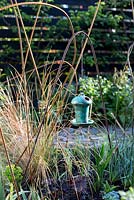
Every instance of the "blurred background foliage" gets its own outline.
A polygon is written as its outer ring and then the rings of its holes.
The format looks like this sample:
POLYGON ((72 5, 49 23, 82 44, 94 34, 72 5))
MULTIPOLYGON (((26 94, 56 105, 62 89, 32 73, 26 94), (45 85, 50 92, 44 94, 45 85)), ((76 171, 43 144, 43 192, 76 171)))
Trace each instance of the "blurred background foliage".
MULTIPOLYGON (((127 51, 134 38, 134 31, 132 17, 131 3, 129 0, 125 1, 116 0, 112 1, 108 1, 102 2, 90 37, 95 50, 100 70, 105 73, 113 73, 116 66, 119 69, 123 68, 127 57, 127 51)), ((71 32, 69 28, 69 24, 66 18, 60 12, 42 5, 39 15, 33 39, 31 45, 35 59, 38 67, 56 59, 61 59, 68 40, 71 36, 71 32)), ((0 51, 0 67, 4 69, 5 73, 14 67, 21 71, 21 63, 19 43, 18 33, 15 19, 14 10, 11 8, 0 13, 0 51)), ((75 32, 82 30, 86 32, 90 26, 96 7, 95 1, 90 3, 86 1, 86 7, 82 7, 84 3, 77 2, 72 2, 73 6, 72 6, 63 1, 59 2, 59 6, 65 10, 69 15, 74 26, 75 32)), ((32 5, 24 6, 20 6, 20 9, 27 34, 29 38, 32 31, 32 28, 39 6, 32 5)), ((88 75, 96 73, 93 56, 91 50, 90 44, 88 44, 85 50, 82 63, 77 72, 81 73, 81 68, 84 68, 84 74, 88 75)), ((81 35, 80 34, 77 38, 77 59, 86 36, 81 35)), ((21 35, 23 43, 24 56, 27 48, 24 32, 20 23, 21 31, 21 35)), ((70 62, 72 61, 73 53, 73 44, 72 44, 67 55, 66 60, 70 62)), ((26 66, 28 70, 33 68, 30 55, 26 66)), ((10 4, 11 2, 4 0, 0 2, 0 7, 10 4)), ((51 3, 52 1, 54 5, 58 5, 58 0, 49 0, 45 2, 51 3)))

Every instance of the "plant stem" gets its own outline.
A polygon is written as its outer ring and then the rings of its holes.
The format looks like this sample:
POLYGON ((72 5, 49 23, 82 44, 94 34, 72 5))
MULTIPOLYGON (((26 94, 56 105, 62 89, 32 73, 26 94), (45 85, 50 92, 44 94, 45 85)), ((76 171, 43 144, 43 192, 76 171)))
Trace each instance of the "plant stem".
MULTIPOLYGON (((32 51, 29 40, 27 34, 25 30, 25 26, 24 25, 23 20, 20 13, 19 6, 26 5, 40 5, 47 6, 57 9, 63 13, 67 18, 69 22, 72 34, 73 36, 74 34, 74 30, 72 22, 69 16, 64 10, 59 7, 52 4, 41 2, 24 2, 18 3, 16 2, 15 4, 6 6, 1 8, 0 7, 0 11, 2 11, 10 8, 17 7, 18 9, 19 15, 23 30, 24 30, 24 32, 27 44, 28 44, 28 47, 30 51, 31 56, 35 70, 37 74, 37 76, 41 87, 41 83, 37 68, 34 57, 32 51)), ((74 55, 72 65, 74 64, 76 57, 76 41, 74 37, 74 55)))

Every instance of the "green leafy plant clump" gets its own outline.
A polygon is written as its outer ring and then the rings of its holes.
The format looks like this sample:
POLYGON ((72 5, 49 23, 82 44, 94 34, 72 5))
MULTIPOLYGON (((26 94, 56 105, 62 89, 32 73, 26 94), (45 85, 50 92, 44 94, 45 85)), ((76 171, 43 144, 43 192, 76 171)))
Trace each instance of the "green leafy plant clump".
POLYGON ((14 175, 16 181, 19 185, 22 181, 23 175, 22 176, 23 171, 22 168, 13 164, 12 163, 11 168, 9 167, 11 166, 7 165, 5 171, 5 175, 8 179, 10 183, 13 183, 13 179, 11 171, 12 168, 12 171, 14 175))
POLYGON ((103 100, 105 105, 108 118, 112 122, 116 119, 124 126, 129 124, 130 125, 132 118, 132 93, 133 87, 131 79, 129 77, 129 70, 125 69, 120 71, 115 70, 115 71, 114 75, 110 78, 103 77, 101 76, 94 78, 95 77, 90 77, 80 78, 80 92, 84 92, 85 94, 93 99, 93 110, 100 118, 101 119, 103 111, 103 107, 102 100, 103 100), (102 95, 101 93, 100 91, 102 91, 102 95))
POLYGON ((134 198, 134 188, 132 187, 130 187, 128 191, 124 192, 126 191, 119 191, 119 193, 121 196, 121 200, 133 200, 134 198))

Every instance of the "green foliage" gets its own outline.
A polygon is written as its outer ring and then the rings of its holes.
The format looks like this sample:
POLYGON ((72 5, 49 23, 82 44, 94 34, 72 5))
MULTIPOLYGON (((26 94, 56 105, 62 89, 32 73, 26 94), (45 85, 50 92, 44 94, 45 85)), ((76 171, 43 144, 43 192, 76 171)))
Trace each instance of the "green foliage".
MULTIPOLYGON (((22 175, 23 171, 21 167, 17 166, 16 167, 13 163, 11 166, 15 179, 18 184, 20 184, 22 180, 23 176, 22 175)), ((13 183, 13 180, 11 170, 9 164, 7 167, 6 165, 5 174, 5 175, 8 179, 10 183, 13 183)))
POLYGON ((103 189, 104 193, 108 193, 114 191, 117 187, 117 186, 109 184, 110 183, 106 180, 104 184, 103 182, 103 189))
POLYGON ((113 154, 114 148, 112 148, 110 149, 108 145, 104 144, 102 144, 101 147, 93 149, 93 161, 94 159, 93 165, 94 171, 95 169, 96 176, 93 183, 93 188, 94 186, 95 191, 99 191, 101 188, 104 182, 105 177, 106 173, 106 170, 108 166, 113 154))
MULTIPOLYGON (((106 26, 112 28, 118 28, 119 26, 119 22, 122 20, 122 16, 120 15, 115 15, 111 13, 113 12, 105 12, 105 10, 107 6, 104 2, 102 2, 99 8, 99 9, 96 20, 95 25, 95 26, 97 25, 101 25, 101 27, 105 25, 106 26)), ((85 12, 81 11, 76 12, 72 11, 71 12, 71 18, 74 23, 74 26, 78 24, 81 26, 79 27, 87 28, 89 27, 93 18, 96 8, 96 6, 89 6, 88 9, 89 10, 85 12)))
POLYGON ((124 192, 126 191, 119 191, 119 193, 121 196, 121 200, 133 200, 134 198, 134 188, 130 187, 128 191, 124 192))
POLYGON ((7 196, 6 195, 6 200, 14 200, 13 194, 14 196, 14 190, 12 182, 10 185, 10 190, 7 196))
POLYGON ((106 178, 109 179, 109 182, 113 183, 113 184, 118 182, 119 183, 123 186, 124 189, 130 188, 129 187, 134 185, 134 167, 133 169, 134 163, 134 152, 133 137, 127 136, 129 137, 123 138, 125 139, 120 139, 120 141, 118 143, 116 150, 113 155, 112 158, 109 163, 108 168, 109 173, 109 177, 106 178))
MULTIPOLYGON (((29 200, 27 199, 36 200, 41 200, 41 199, 37 191, 34 190, 36 189, 30 188, 29 192, 28 190, 26 191, 21 188, 19 192, 19 194, 22 200, 29 200)), ((10 187, 10 191, 8 195, 7 195, 5 200, 17 200, 18 198, 17 194, 14 192, 13 184, 11 182, 10 187)))
POLYGON ((125 69, 120 71, 115 70, 115 71, 114 75, 110 78, 102 77, 103 76, 96 77, 92 77, 80 78, 80 92, 84 92, 85 95, 91 97, 93 100, 93 112, 94 112, 99 115, 101 120, 103 107, 102 105, 101 90, 102 88, 102 94, 105 105, 108 118, 108 119, 113 121, 113 118, 111 114, 112 113, 119 122, 124 126, 129 124, 130 125, 132 118, 132 88, 133 90, 132 82, 129 77, 129 70, 125 69), (100 80, 100 85, 99 83, 100 80), (101 83, 101 88, 100 86, 101 83))
POLYGON ((1 174, 0 175, 0 199, 3 200, 5 199, 5 195, 4 188, 3 180, 1 174))
POLYGON ((31 199, 34 200, 41 200, 41 199, 37 191, 36 190, 31 188, 30 193, 31 199))
MULTIPOLYGON (((84 78, 80 78, 80 88, 80 92, 84 92, 85 95, 91 97, 93 100, 93 110, 94 108, 96 112, 100 109, 102 108, 102 101, 100 95, 100 88, 99 84, 98 77, 94 78, 90 77, 86 77, 84 78)), ((112 82, 106 78, 101 76, 99 78, 101 83, 101 87, 103 91, 103 95, 106 100, 108 99, 108 94, 111 89, 112 85, 112 82)))
POLYGON ((118 193, 119 192, 113 191, 111 192, 110 192, 104 195, 103 198, 105 200, 120 200, 120 197, 118 193))
MULTIPOLYGON (((19 42, 18 29, 15 19, 15 12, 16 10, 18 16, 19 16, 18 11, 17 9, 11 8, 0 12, 1 27, 1 31, 4 32, 5 37, 2 38, 1 53, 0 51, 1 62, 4 63, 1 68, 3 68, 5 73, 9 73, 6 71, 13 71, 11 65, 17 69, 21 70, 21 51, 19 42), (8 58, 8 63, 12 64, 9 66, 6 62, 5 62, 8 58), (4 15, 10 16, 5 19, 4 15), (6 26, 6 30, 5 32, 5 28, 6 26), (11 17, 11 22, 10 20, 11 17), (8 65, 8 70, 7 68, 8 65)), ((44 48, 44 42, 42 42, 43 48, 41 45, 41 39, 42 39, 49 44, 45 45, 45 50, 51 49, 51 45, 49 39, 51 38, 47 35, 49 35, 49 31, 51 22, 51 17, 48 17, 48 13, 50 8, 49 6, 42 6, 40 10, 39 15, 33 37, 34 38, 31 43, 31 47, 37 64, 38 61, 38 65, 41 65, 41 63, 44 63, 44 53, 42 53, 42 49, 44 48), (45 34, 45 38, 44 40, 44 36, 45 34)), ((37 14, 39 7, 38 5, 30 5, 26 6, 19 6, 19 8, 23 21, 28 38, 30 38, 33 27, 35 21, 35 17, 37 14)), ((20 29, 24 54, 25 54, 27 47, 24 31, 20 22, 20 29)), ((0 7, 3 7, 7 5, 7 2, 8 1, 4 0, 0 2, 0 7)), ((28 59, 27 65, 28 69, 30 69, 34 66, 31 66, 31 60, 28 59)), ((51 3, 54 1, 52 0, 46 0, 45 2, 51 3)), ((45 55, 46 61, 48 57, 49 56, 45 54, 45 55)), ((31 2, 31 0, 27 0, 24 2, 31 2)))
MULTIPOLYGON (((112 59, 119 62, 126 61, 126 56, 122 52, 125 46, 126 51, 126 45, 130 39, 124 34, 120 34, 120 29, 122 32, 123 26, 124 18, 128 17, 120 12, 118 14, 113 12, 109 8, 116 5, 116 6, 121 8, 130 4, 127 0, 125 3, 114 1, 106 1, 106 3, 102 2, 98 12, 97 16, 91 36, 91 40, 96 50, 106 50, 110 49, 111 54, 102 56, 98 54, 97 57, 99 65, 102 70, 112 59), (104 29, 108 30, 106 32, 100 31, 104 29)), ((38 20, 37 28, 41 27, 35 31, 34 36, 35 41, 33 40, 31 45, 37 62, 41 66, 47 59, 52 60, 56 58, 60 60, 62 55, 61 53, 64 48, 66 39, 70 38, 71 34, 68 23, 67 19, 61 17, 56 24, 52 22, 51 17, 49 17, 49 7, 42 6, 38 20), (62 50, 56 53, 52 54, 48 53, 50 49, 56 49, 58 44, 62 42, 62 50), (45 48, 46 53, 45 54, 40 51, 45 48), (44 27, 48 29, 44 31, 44 27), (40 40, 44 40, 43 42, 40 40)), ((70 17, 74 26, 75 32, 82 30, 86 32, 90 26, 96 7, 96 6, 90 5, 87 11, 70 11, 70 17)), ((16 62, 20 63, 19 46, 19 41, 14 41, 14 46, 9 42, 4 42, 2 45, 3 52, 0 53, 1 60, 5 61, 7 57, 10 63, 15 66, 16 62), (14 58, 14 54, 16 55, 14 58)), ((22 15, 28 36, 30 37, 31 31, 34 22, 34 18, 30 15, 36 15, 37 9, 38 11, 38 6, 32 5, 33 6, 28 6, 30 13, 22 7, 20 5, 20 10, 22 15)), ((85 66, 94 67, 94 60, 92 55, 88 51, 84 51, 84 62, 85 66)), ((9 23, 8 26, 14 38, 18 38, 18 34, 16 26, 9 23)), ((83 37, 79 36, 77 39, 77 44, 78 52, 77 57, 78 59, 80 49, 81 49, 83 37)), ((72 61, 73 52, 73 46, 71 46, 66 60, 72 61)), ((14 15, 14 10, 10 9, 5 11, 1 13, 2 19, 4 19, 3 14, 5 13, 14 15)), ((5 1, 0 2, 1 6, 7 5, 7 1, 3 0, 5 1)), ((28 48, 24 41, 23 39, 23 45, 24 49, 28 48)), ((21 29, 22 38, 24 38, 24 31, 21 29)), ((27 66, 31 67, 31 59, 27 66)), ((54 2, 51 0, 49 0, 45 2, 54 2)), ((86 47, 90 50, 90 45, 86 47)), ((5 26, 7 25, 4 20, 5 26)), ((13 41, 13 39, 10 40, 13 41)))
MULTIPOLYGON (((99 9, 90 38, 94 47, 96 51, 106 50, 106 51, 110 49, 110 54, 105 54, 97 53, 97 58, 99 65, 100 69, 102 69, 112 61, 116 61, 121 62, 126 61, 126 55, 122 53, 124 46, 126 50, 126 43, 128 42, 129 38, 124 34, 121 35, 119 30, 123 29, 122 25, 125 17, 120 11, 118 14, 109 9, 110 5, 110 3, 106 2, 107 3, 102 2, 99 8, 99 9)), ((75 31, 76 32, 82 30, 86 32, 90 26, 96 9, 96 5, 92 5, 90 6, 89 6, 87 11, 70 11, 70 17, 72 21, 75 31)), ((57 26, 52 28, 54 28, 55 35, 59 35, 58 36, 59 39, 66 38, 70 36, 70 34, 68 30, 68 24, 66 20, 62 19, 57 22, 57 26)), ((85 69, 89 69, 89 67, 93 67, 95 64, 92 54, 90 54, 90 52, 86 50, 83 57, 83 61, 85 65, 85 69)), ((77 36, 77 43, 78 55, 76 56, 79 56, 79 52, 81 49, 83 38, 83 36, 79 36, 78 38, 77 36)), ((68 54, 68 60, 72 60, 72 52, 70 47, 70 51, 68 54)), ((88 46, 87 44, 87 49, 91 49, 89 44, 88 46)), ((112 0, 111 3, 112 5, 112 0)))
POLYGON ((51 169, 53 176, 54 177, 59 180, 62 180, 69 177, 66 175, 69 175, 70 177, 71 174, 75 176, 77 174, 81 175, 82 176, 88 176, 89 174, 89 170, 91 167, 91 162, 90 164, 91 158, 90 159, 91 153, 91 149, 82 145, 79 144, 79 141, 78 144, 73 147, 75 148, 69 148, 69 147, 62 149, 55 149, 57 148, 52 149, 51 155, 51 159, 49 161, 49 168, 51 169))
POLYGON ((107 0, 105 1, 106 3, 107 4, 111 7, 118 8, 123 7, 121 8, 126 8, 127 6, 127 8, 131 6, 131 1, 129 0, 123 0, 119 1, 115 0, 107 0))

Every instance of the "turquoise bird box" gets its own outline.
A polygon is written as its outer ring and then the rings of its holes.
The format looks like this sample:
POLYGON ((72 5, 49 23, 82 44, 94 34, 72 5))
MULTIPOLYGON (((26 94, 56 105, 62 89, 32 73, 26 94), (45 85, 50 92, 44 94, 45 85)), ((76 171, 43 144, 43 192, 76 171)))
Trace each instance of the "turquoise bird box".
POLYGON ((77 96, 73 98, 71 102, 74 108, 75 115, 75 119, 74 119, 71 121, 73 125, 79 126, 80 125, 88 125, 93 123, 93 119, 92 121, 89 117, 89 110, 91 106, 92 102, 92 100, 88 97, 86 96, 82 93, 77 96))

